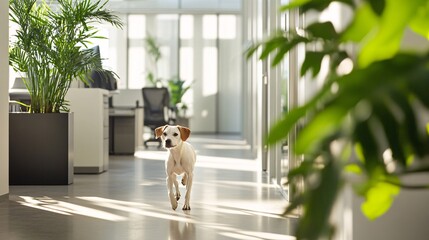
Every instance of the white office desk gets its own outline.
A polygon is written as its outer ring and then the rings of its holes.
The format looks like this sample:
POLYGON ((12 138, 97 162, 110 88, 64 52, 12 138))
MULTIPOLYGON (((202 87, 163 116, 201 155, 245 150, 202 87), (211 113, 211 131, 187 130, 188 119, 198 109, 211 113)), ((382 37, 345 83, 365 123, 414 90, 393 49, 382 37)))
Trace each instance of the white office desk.
POLYGON ((97 88, 70 88, 65 99, 69 101, 70 107, 70 111, 74 113, 74 131, 75 147, 74 170, 75 173, 100 173, 108 170, 109 162, 109 120, 108 103, 109 91, 97 88))

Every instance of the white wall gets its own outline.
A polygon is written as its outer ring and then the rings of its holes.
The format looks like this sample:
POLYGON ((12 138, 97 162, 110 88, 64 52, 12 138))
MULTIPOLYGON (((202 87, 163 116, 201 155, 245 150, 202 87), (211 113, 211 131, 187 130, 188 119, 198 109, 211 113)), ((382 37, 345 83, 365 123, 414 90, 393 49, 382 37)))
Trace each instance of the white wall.
MULTIPOLYGON (((243 84, 241 66, 242 61, 241 18, 237 8, 234 13, 223 14, 223 8, 219 20, 219 40, 203 36, 204 29, 209 29, 202 24, 204 16, 208 15, 217 16, 210 12, 206 13, 198 11, 191 14, 194 26, 188 28, 193 30, 191 38, 184 37, 179 40, 181 48, 178 52, 179 42, 170 40, 179 37, 176 15, 159 18, 160 14, 130 11, 138 15, 145 13, 141 20, 144 24, 144 32, 149 32, 154 35, 165 49, 163 56, 158 64, 158 77, 166 80, 180 72, 181 78, 187 81, 187 84, 193 83, 191 89, 184 97, 184 101, 190 107, 186 114, 191 117, 190 124, 193 132, 208 133, 241 133, 243 126, 243 102, 242 95, 243 84), (235 18, 235 24, 225 24, 225 20, 230 20, 235 18), (179 56, 178 54, 182 49, 187 51, 179 56), (206 53, 205 50, 213 50, 206 53)), ((142 27, 137 21, 128 19, 126 14, 122 12, 121 16, 125 21, 124 30, 109 28, 109 51, 110 64, 120 77, 119 90, 118 94, 113 95, 113 107, 134 107, 138 100, 141 107, 143 104, 141 90, 146 73, 145 69, 140 67, 140 61, 147 65, 147 57, 145 62, 143 57, 139 58, 127 52, 129 47, 134 52, 144 51, 143 37, 138 34, 126 37, 126 33, 142 27)), ((216 35, 216 25, 213 29, 216 35)))
POLYGON ((419 52, 427 50, 429 47, 429 41, 425 38, 412 32, 411 30, 407 29, 405 32, 403 39, 401 43, 401 49, 405 50, 406 51, 415 51, 419 52))
MULTIPOLYGON (((402 189, 398 197, 396 197, 390 209, 383 215, 377 219, 372 221, 368 220, 361 212, 361 205, 363 199, 355 195, 349 187, 341 195, 335 209, 334 215, 332 219, 335 223, 337 227, 337 235, 335 239, 341 240, 345 239, 350 240, 364 240, 368 239, 389 240, 416 239, 426 239, 429 234, 429 229, 427 225, 429 218, 428 204, 429 200, 429 190, 406 190, 402 189)), ((404 179, 407 183, 420 184, 429 182, 429 177, 425 173, 420 176, 415 176, 404 179)))
POLYGON ((0 196, 8 194, 9 190, 9 171, 8 162, 9 156, 8 149, 8 139, 9 135, 8 128, 8 89, 9 85, 8 78, 8 38, 4 36, 8 36, 8 1, 0 1, 0 33, 3 37, 0 40, 0 196))

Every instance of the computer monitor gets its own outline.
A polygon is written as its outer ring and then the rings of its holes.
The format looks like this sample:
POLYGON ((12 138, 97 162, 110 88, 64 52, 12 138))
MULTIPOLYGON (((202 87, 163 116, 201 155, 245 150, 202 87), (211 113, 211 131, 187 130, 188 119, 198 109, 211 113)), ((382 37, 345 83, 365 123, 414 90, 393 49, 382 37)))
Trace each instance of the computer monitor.
MULTIPOLYGON (((106 70, 94 70, 89 74, 90 78, 88 82, 89 84, 90 85, 85 87, 94 88, 100 88, 110 90, 117 90, 117 81, 114 74, 110 71, 106 70)), ((97 44, 96 46, 92 47, 91 49, 94 53, 100 57, 100 65, 102 65, 101 61, 100 48, 97 44)))

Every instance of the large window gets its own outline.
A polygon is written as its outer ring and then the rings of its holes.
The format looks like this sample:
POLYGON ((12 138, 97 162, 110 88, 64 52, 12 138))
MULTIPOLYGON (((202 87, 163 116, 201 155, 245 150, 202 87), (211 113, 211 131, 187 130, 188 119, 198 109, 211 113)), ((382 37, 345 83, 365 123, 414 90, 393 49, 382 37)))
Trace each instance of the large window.
POLYGON ((133 89, 141 88, 144 86, 145 72, 145 56, 144 43, 143 41, 146 36, 146 17, 143 15, 129 15, 128 18, 128 72, 128 81, 122 81, 118 88, 122 89, 126 88, 133 89))
POLYGON ((234 14, 132 14, 127 16, 127 54, 127 77, 121 80, 119 89, 137 89, 154 84, 148 81, 147 75, 151 73, 155 79, 161 79, 162 85, 166 86, 168 80, 177 77, 186 81, 184 85, 192 85, 191 89, 183 98, 183 102, 189 107, 187 112, 191 117, 191 124, 196 131, 217 132, 241 132, 241 67, 242 53, 239 23, 240 18, 234 14), (148 52, 144 41, 148 38, 153 38, 161 53, 161 57, 157 62, 148 52))
POLYGON ((173 77, 178 75, 178 14, 133 14, 128 16, 127 23, 128 21, 128 77, 126 83, 121 83, 120 88, 136 89, 140 89, 151 84, 146 78, 149 73, 153 74, 154 78, 163 80, 164 82, 173 77), (161 53, 161 57, 155 60, 147 50, 145 46, 145 38, 151 37, 161 53))

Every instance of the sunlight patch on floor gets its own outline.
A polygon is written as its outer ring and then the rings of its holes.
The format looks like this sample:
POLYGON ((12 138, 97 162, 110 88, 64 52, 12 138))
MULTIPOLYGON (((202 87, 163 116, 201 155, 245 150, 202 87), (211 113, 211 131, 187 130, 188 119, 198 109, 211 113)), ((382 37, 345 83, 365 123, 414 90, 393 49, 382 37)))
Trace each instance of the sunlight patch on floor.
MULTIPOLYGON (((194 236, 196 227, 203 228, 212 229, 220 236, 228 237, 234 239, 243 239, 250 240, 255 239, 280 240, 294 240, 294 237, 284 234, 260 231, 253 231, 240 227, 213 221, 213 218, 202 218, 203 214, 196 215, 192 216, 190 212, 178 210, 174 211, 166 207, 170 204, 162 204, 161 207, 146 203, 130 201, 125 201, 93 196, 81 196, 66 199, 75 203, 65 202, 49 197, 38 197, 20 196, 17 202, 23 205, 41 210, 69 216, 73 216, 77 215, 109 221, 119 222, 124 221, 131 221, 135 216, 139 216, 164 220, 169 221, 169 237, 173 239, 178 236, 194 236), (103 207, 104 211, 98 210, 103 207)), ((284 208, 284 201, 276 200, 256 200, 251 201, 235 200, 225 200, 221 201, 217 200, 212 202, 199 202, 194 205, 196 210, 210 213, 213 217, 217 214, 224 216, 229 214, 232 218, 239 215, 243 218, 250 218, 256 216, 264 218, 277 219, 283 218, 280 214, 284 208)))
POLYGON ((233 158, 220 157, 206 156, 197 156, 196 168, 197 167, 211 168, 218 169, 232 170, 245 171, 249 171, 254 172, 258 171, 258 161, 254 160, 249 160, 233 158))
POLYGON ((221 201, 199 203, 202 205, 210 206, 215 206, 222 209, 230 209, 241 212, 245 214, 260 216, 271 218, 279 219, 284 218, 281 214, 283 213, 286 208, 285 200, 264 200, 258 201, 228 200, 223 200, 221 201))
POLYGON ((205 144, 204 143, 203 148, 213 150, 250 150, 251 148, 251 146, 249 145, 238 145, 220 144, 205 144))
POLYGON ((192 137, 188 140, 191 142, 198 143, 212 144, 231 145, 246 145, 247 143, 245 140, 241 139, 231 139, 221 138, 217 139, 215 138, 211 138, 191 136, 192 137))
POLYGON ((279 187, 273 184, 272 184, 257 182, 236 181, 227 181, 218 180, 214 181, 210 181, 217 184, 218 185, 223 185, 232 186, 230 185, 241 187, 260 188, 267 188, 276 189, 279 187))
POLYGON ((147 160, 158 160, 165 161, 168 155, 168 152, 166 151, 159 151, 141 150, 137 150, 134 155, 135 157, 147 160))
POLYGON ((95 218, 111 221, 123 221, 127 220, 127 218, 106 212, 87 207, 85 207, 78 205, 62 201, 55 200, 51 198, 47 197, 39 197, 19 196, 25 201, 16 201, 25 206, 26 206, 42 210, 60 214, 65 215, 80 215, 95 218))
MULTIPOLYGON (((225 157, 219 157, 199 155, 197 151, 197 158, 195 167, 230 170, 249 171, 254 172, 258 171, 260 166, 258 161, 254 160, 241 159, 225 157)), ((147 160, 154 160, 165 161, 168 155, 168 151, 152 151, 141 150, 136 151, 134 155, 135 157, 147 160)))
POLYGON ((144 216, 157 218, 162 219, 178 221, 184 222, 195 223, 193 219, 189 218, 185 215, 180 216, 176 214, 172 215, 170 210, 162 210, 158 209, 154 206, 146 204, 132 202, 126 201, 120 201, 108 199, 92 197, 79 197, 77 198, 90 201, 94 204, 101 207, 108 208, 132 214, 136 214, 144 216))

